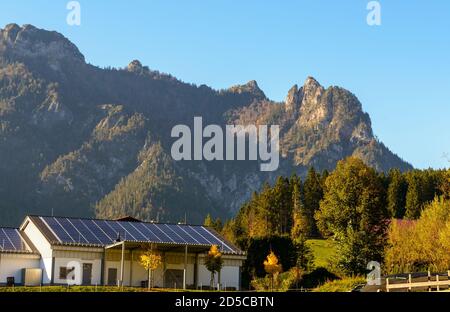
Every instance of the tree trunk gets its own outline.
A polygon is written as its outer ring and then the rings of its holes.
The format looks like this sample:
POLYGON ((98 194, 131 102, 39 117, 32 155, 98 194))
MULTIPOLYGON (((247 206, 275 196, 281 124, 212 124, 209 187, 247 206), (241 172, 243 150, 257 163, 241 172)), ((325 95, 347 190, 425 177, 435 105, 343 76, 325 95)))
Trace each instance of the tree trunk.
POLYGON ((273 292, 274 278, 273 274, 271 274, 271 291, 273 292))
POLYGON ((215 289, 214 288, 214 272, 211 272, 211 276, 210 285, 211 290, 215 289))
POLYGON ((148 273, 148 283, 147 287, 148 285, 148 290, 152 289, 151 288, 151 271, 149 268, 148 273))

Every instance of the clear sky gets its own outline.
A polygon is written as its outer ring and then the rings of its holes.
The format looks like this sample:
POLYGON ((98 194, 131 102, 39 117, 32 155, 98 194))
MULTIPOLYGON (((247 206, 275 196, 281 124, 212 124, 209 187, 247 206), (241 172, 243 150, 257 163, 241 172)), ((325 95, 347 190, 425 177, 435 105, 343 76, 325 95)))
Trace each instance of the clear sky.
POLYGON ((324 86, 335 85, 342 86, 356 94, 371 117, 375 134, 395 153, 419 168, 449 166, 444 154, 450 152, 450 0, 381 0, 381 26, 368 26, 366 21, 368 0, 331 1, 327 0, 293 1, 233 0, 152 0, 134 1, 79 0, 81 7, 81 26, 69 26, 66 22, 68 1, 60 0, 8 1, 2 0, 0 7, 0 28, 9 23, 30 24, 62 33, 78 46, 88 62, 100 66, 124 67, 134 58, 153 69, 169 73, 186 82, 205 84, 218 89, 255 79, 268 97, 274 100, 283 100, 292 84, 302 84, 307 76, 312 75, 324 86))

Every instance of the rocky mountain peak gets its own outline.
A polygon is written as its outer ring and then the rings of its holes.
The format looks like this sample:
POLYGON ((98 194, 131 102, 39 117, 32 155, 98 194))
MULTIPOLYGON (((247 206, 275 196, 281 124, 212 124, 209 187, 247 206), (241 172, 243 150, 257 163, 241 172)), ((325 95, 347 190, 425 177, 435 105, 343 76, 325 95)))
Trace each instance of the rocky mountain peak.
POLYGON ((294 85, 288 92, 285 102, 285 109, 287 113, 291 113, 295 115, 300 111, 306 113, 310 112, 313 108, 312 107, 318 106, 321 98, 325 90, 315 78, 309 76, 302 87, 298 89, 298 85, 294 85))
POLYGON ((323 86, 321 86, 319 82, 312 77, 307 77, 302 89, 303 89, 304 101, 313 101, 317 102, 318 98, 323 94, 324 90, 323 86))
POLYGON ((0 55, 15 59, 32 58, 42 58, 54 61, 63 60, 74 60, 84 62, 84 57, 75 45, 60 33, 53 31, 49 31, 37 28, 29 24, 21 26, 13 23, 6 25, 4 29, 0 29, 0 55))
POLYGON ((299 105, 301 101, 300 90, 299 91, 298 86, 296 83, 288 92, 288 94, 285 101, 285 109, 287 113, 295 113, 298 111, 299 105))
POLYGON ((3 31, 1 30, 0 30, 2 33, 2 39, 10 42, 14 42, 17 36, 17 34, 21 29, 21 27, 14 23, 12 23, 6 25, 3 31))
POLYGON ((266 97, 264 93, 259 87, 256 81, 255 80, 251 80, 245 84, 232 86, 229 90, 231 92, 240 94, 243 93, 249 93, 253 95, 258 98, 265 99, 266 97))
POLYGON ((139 74, 145 72, 149 72, 149 68, 147 66, 143 66, 141 62, 138 60, 134 60, 130 62, 127 67, 127 71, 137 73, 139 74))
POLYGON ((302 95, 300 107, 300 116, 299 120, 300 124, 304 125, 313 126, 323 122, 327 120, 331 112, 327 101, 323 100, 322 98, 325 92, 324 87, 319 84, 314 78, 308 77, 305 82, 301 89, 302 95))

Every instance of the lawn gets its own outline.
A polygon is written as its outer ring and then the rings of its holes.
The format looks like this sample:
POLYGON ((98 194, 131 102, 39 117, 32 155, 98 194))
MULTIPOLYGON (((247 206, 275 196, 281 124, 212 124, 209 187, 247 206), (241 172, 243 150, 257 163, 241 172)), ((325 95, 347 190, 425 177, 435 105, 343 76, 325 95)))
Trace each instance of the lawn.
MULTIPOLYGON (((133 287, 125 287, 121 288, 112 286, 61 286, 46 286, 38 287, 40 286, 33 287, 18 286, 14 287, 0 287, 0 293, 3 292, 146 292, 149 290, 147 288, 133 287)), ((174 292, 185 291, 180 289, 154 288, 149 291, 154 292, 174 292)), ((185 290, 191 292, 195 292, 198 290, 185 290)))
POLYGON ((331 240, 319 239, 311 239, 307 242, 310 247, 313 253, 314 257, 314 264, 316 268, 321 267, 325 267, 325 268, 329 266, 329 261, 333 256, 335 254, 336 250, 335 242, 331 240))
POLYGON ((365 285, 367 280, 363 277, 348 277, 350 278, 345 278, 341 280, 337 280, 328 282, 324 284, 313 290, 315 292, 348 292, 355 288, 356 286, 361 285, 365 285))

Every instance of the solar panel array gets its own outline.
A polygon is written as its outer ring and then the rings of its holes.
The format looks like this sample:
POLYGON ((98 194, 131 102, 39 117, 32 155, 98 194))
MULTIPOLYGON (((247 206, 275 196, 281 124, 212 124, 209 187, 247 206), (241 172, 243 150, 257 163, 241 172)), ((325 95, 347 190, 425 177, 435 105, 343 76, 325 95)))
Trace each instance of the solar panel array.
POLYGON ((14 251, 16 252, 29 251, 29 250, 23 239, 20 234, 18 229, 12 228, 0 228, 0 251, 14 251))
POLYGON ((140 242, 146 242, 166 244, 189 245, 202 245, 204 246, 217 245, 225 252, 236 253, 240 252, 237 248, 226 242, 219 236, 205 227, 200 226, 169 224, 161 224, 141 222, 120 221, 55 217, 39 217, 55 236, 59 243, 68 244, 81 244, 106 246, 115 243, 118 238, 123 241, 140 242))

